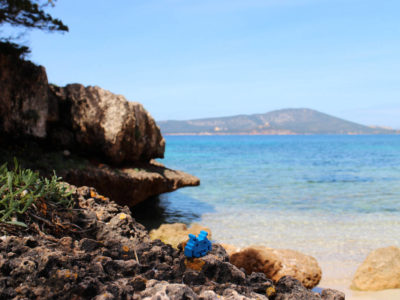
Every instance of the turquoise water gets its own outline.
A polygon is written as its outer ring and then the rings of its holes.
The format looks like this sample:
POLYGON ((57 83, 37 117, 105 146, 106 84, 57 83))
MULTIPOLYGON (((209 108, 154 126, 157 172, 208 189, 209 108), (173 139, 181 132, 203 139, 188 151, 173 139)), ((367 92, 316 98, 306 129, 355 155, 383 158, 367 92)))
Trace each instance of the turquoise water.
POLYGON ((214 239, 241 247, 252 244, 261 244, 276 248, 292 248, 312 255, 317 258, 325 271, 327 282, 338 277, 334 270, 338 263, 344 264, 340 278, 349 277, 370 250, 389 245, 399 245, 400 235, 400 136, 380 136, 167 136, 166 158, 160 161, 170 168, 183 170, 200 178, 201 187, 186 188, 160 197, 167 210, 167 221, 198 222, 212 228, 214 239))

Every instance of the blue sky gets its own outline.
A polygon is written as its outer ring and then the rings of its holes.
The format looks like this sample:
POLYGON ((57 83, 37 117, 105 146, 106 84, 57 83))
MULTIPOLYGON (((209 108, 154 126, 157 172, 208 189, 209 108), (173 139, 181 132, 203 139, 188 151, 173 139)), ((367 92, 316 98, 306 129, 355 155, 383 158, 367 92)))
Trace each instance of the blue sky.
POLYGON ((30 32, 25 38, 32 49, 31 60, 46 67, 50 81, 59 85, 78 82, 87 85, 98 85, 115 93, 122 94, 129 100, 141 102, 156 120, 185 119, 242 114, 261 113, 276 109, 294 107, 307 107, 364 124, 400 127, 400 0, 373 1, 367 0, 130 0, 123 1, 59 0, 50 12, 69 26, 71 32, 64 34, 50 34, 37 31, 30 32))

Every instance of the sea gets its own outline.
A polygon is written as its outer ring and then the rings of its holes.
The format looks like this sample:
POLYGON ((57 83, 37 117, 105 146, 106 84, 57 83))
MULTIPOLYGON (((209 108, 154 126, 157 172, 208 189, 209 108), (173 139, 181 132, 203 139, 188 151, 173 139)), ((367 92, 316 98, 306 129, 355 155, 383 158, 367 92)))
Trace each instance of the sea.
POLYGON ((163 222, 199 223, 212 229, 212 240, 242 248, 251 245, 263 245, 273 248, 293 249, 315 257, 321 266, 323 274, 321 286, 349 285, 356 269, 373 249, 392 245, 400 246, 400 135, 294 135, 278 136, 258 135, 222 136, 165 136, 166 142, 165 159, 158 160, 170 168, 185 171, 200 178, 201 186, 185 188, 160 196, 157 201, 162 210, 163 222))

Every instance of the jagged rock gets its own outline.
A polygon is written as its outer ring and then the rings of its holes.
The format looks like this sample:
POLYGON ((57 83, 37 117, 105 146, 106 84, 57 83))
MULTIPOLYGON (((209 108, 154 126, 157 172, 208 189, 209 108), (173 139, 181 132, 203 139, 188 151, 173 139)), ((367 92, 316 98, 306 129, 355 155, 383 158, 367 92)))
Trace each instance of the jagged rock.
POLYGON ((112 168, 104 164, 99 166, 91 165, 81 169, 66 169, 59 173, 65 180, 73 184, 81 184, 95 187, 100 193, 109 197, 121 205, 127 205, 131 207, 153 196, 172 191, 185 186, 196 186, 200 184, 199 178, 184 172, 170 169, 160 164, 155 162, 145 163, 137 164, 135 168, 112 168))
POLYGON ((165 142, 154 120, 141 104, 127 101, 123 96, 114 94, 99 87, 86 87, 76 84, 59 87, 48 83, 45 69, 30 62, 21 60, 16 57, 0 53, 0 140, 3 145, 18 143, 23 144, 28 140, 45 146, 46 153, 59 151, 63 153, 60 164, 67 165, 72 153, 76 161, 83 157, 91 159, 84 167, 78 164, 56 171, 66 180, 73 184, 93 186, 122 205, 133 206, 150 197, 175 190, 181 187, 199 185, 199 179, 183 172, 171 170, 150 160, 164 157, 165 142), (110 163, 113 167, 98 163, 98 161, 110 163))
POLYGON ((274 300, 314 300, 321 299, 321 296, 317 293, 315 293, 305 288, 301 283, 301 282, 296 279, 289 276, 284 276, 276 283, 276 295, 274 300))
POLYGON ((187 228, 187 225, 182 223, 174 223, 172 224, 162 224, 158 229, 154 229, 150 231, 150 238, 153 240, 158 239, 164 242, 164 243, 172 245, 174 248, 178 248, 178 245, 188 240, 188 234, 193 234, 197 236, 201 230, 208 231, 208 239, 211 240, 212 238, 211 230, 198 224, 192 224, 190 228, 187 228))
POLYGON ((301 282, 294 278, 289 276, 284 276, 277 282, 276 286, 276 293, 273 299, 276 300, 315 300, 319 299, 326 300, 345 300, 345 294, 339 291, 331 289, 326 289, 322 290, 321 294, 316 293, 304 287, 301 282))
POLYGON ((213 291, 209 290, 206 290, 204 291, 199 295, 201 300, 216 300, 220 299, 220 296, 218 295, 213 291))
POLYGON ((248 297, 244 297, 244 296, 239 294, 238 292, 233 289, 226 289, 223 294, 223 297, 227 300, 244 300, 248 297))
POLYGON ((358 290, 371 291, 387 289, 393 289, 400 288, 400 248, 393 246, 383 248, 378 248, 370 253, 362 264, 357 270, 353 279, 351 288, 358 290))
POLYGON ((255 272, 263 272, 269 278, 276 282, 283 276, 288 275, 300 280, 305 287, 312 288, 316 286, 320 281, 322 272, 315 258, 301 253, 297 251, 284 249, 273 249, 262 246, 252 246, 235 253, 230 256, 230 262, 240 268, 244 268, 248 274, 255 272))
MULTIPOLYGON (((206 256, 199 258, 185 258, 182 248, 177 249, 158 240, 151 241, 146 231, 131 216, 128 208, 119 206, 96 192, 93 188, 84 187, 76 188, 69 186, 74 198, 74 209, 64 214, 57 215, 56 222, 61 227, 55 228, 51 222, 28 223, 28 231, 19 231, 19 236, 11 235, 0 237, 0 299, 131 299, 139 300, 146 299, 246 299, 315 299, 308 296, 319 297, 305 288, 295 279, 280 280, 277 287, 262 273, 254 273, 248 276, 241 270, 229 263, 227 253, 221 245, 214 243, 212 249, 206 256), (62 232, 69 223, 75 220, 72 230, 62 232)), ((327 290, 326 295, 335 295, 327 290)), ((54 210, 48 217, 54 217, 54 210)), ((325 299, 341 300, 333 297, 325 299)), ((45 210, 42 217, 48 216, 45 210)))
POLYGON ((196 300, 200 298, 186 285, 182 284, 172 284, 165 281, 159 282, 155 280, 149 280, 145 290, 139 294, 145 299, 159 299, 158 296, 162 299, 179 300, 183 299, 192 300, 196 300))
POLYGON ((4 133, 14 137, 18 136, 29 135, 34 137, 43 138, 46 136, 46 124, 48 112, 48 104, 47 100, 48 90, 48 83, 45 69, 30 62, 21 60, 11 55, 0 54, 0 133, 4 133))
POLYGON ((205 263, 201 270, 207 278, 214 281, 218 283, 225 283, 230 282, 239 285, 244 284, 246 277, 244 273, 235 266, 227 262, 220 261, 216 256, 210 254, 201 258, 205 263))
POLYGON ((65 87, 49 86, 52 98, 51 102, 56 104, 55 116, 58 110, 58 118, 54 117, 55 122, 51 123, 49 130, 52 139, 66 148, 77 148, 83 152, 87 152, 104 156, 113 163, 148 161, 153 158, 163 157, 165 148, 165 142, 154 120, 141 104, 136 102, 129 102, 121 95, 117 95, 96 86, 85 87, 79 84, 70 84, 65 87), (63 135, 58 134, 60 128, 63 135), (69 135, 64 134, 69 131, 69 135))
POLYGON ((345 294, 342 292, 332 289, 324 289, 321 293, 321 298, 325 300, 345 300, 345 294))

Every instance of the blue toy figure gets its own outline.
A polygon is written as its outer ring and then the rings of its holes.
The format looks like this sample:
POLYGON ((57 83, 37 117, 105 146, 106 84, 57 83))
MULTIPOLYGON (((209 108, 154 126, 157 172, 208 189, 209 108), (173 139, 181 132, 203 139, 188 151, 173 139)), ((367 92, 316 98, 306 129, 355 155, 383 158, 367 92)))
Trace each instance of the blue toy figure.
POLYGON ((212 247, 211 243, 208 239, 207 237, 208 233, 205 231, 201 231, 197 238, 194 234, 189 234, 189 240, 186 245, 184 251, 185 256, 188 257, 194 257, 198 258, 204 256, 210 251, 212 247))

